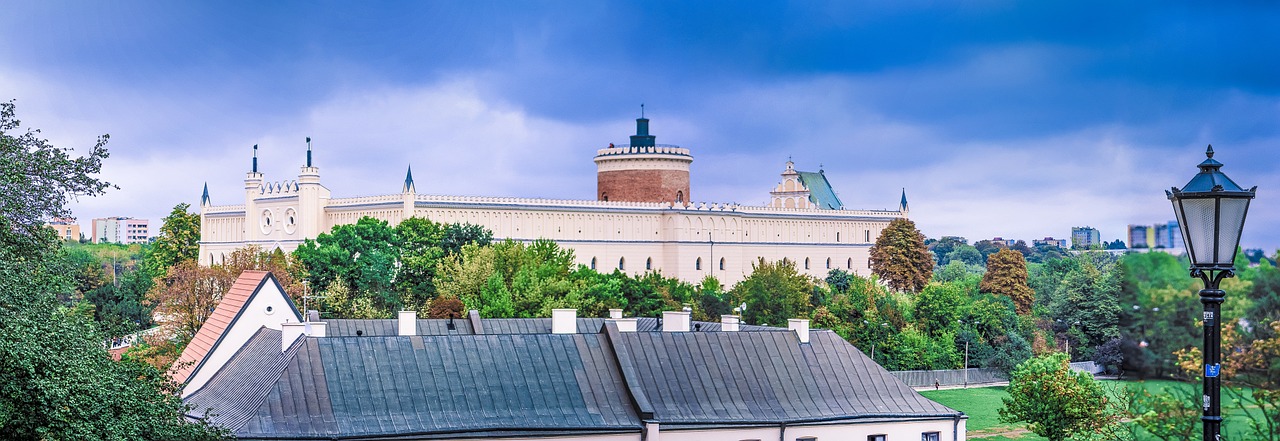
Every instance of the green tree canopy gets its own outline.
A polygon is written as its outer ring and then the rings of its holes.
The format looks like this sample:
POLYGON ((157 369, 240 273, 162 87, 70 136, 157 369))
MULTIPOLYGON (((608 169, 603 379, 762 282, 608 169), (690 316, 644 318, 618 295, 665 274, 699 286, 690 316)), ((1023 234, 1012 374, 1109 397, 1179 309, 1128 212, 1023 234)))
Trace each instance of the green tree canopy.
POLYGON ((1012 372, 1008 389, 1010 397, 1003 399, 1004 406, 999 411, 1001 420, 1008 423, 1026 422, 1031 431, 1052 441, 1065 440, 1075 435, 1095 433, 1115 420, 1107 412, 1107 397, 1101 385, 1088 373, 1070 370, 1066 354, 1057 353, 1027 360, 1012 372))
POLYGON ((147 260, 151 274, 158 276, 164 275, 169 268, 181 262, 191 260, 198 260, 200 233, 200 218, 198 214, 188 212, 189 204, 179 203, 173 209, 169 215, 163 219, 159 234, 152 246, 147 260))
POLYGON ((923 288, 931 278, 934 265, 934 261, 924 244, 924 237, 909 219, 894 219, 882 232, 871 249, 871 270, 891 287, 901 291, 916 292, 923 288))
POLYGON ((981 282, 980 288, 982 292, 998 294, 1007 296, 1013 300, 1019 314, 1025 315, 1030 313, 1035 297, 1035 293, 1027 284, 1028 275, 1024 256, 1019 252, 1007 249, 1003 249, 987 258, 987 270, 981 282))
POLYGON ((747 306, 743 314, 748 323, 781 326, 787 324, 787 319, 809 317, 812 309, 810 301, 815 281, 810 277, 798 272, 793 262, 787 259, 776 262, 769 262, 761 258, 753 265, 753 272, 731 290, 733 297, 743 299, 747 306))

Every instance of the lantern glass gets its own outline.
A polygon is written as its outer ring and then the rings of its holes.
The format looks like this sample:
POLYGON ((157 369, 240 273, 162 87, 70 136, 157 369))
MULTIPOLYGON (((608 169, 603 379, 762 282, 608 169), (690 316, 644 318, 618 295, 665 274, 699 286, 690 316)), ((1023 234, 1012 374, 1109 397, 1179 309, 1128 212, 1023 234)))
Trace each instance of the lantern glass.
POLYGON ((1218 224, 1217 255, 1214 263, 1221 266, 1233 266, 1242 229, 1250 199, 1242 198, 1223 198, 1218 200, 1220 205, 1218 224))

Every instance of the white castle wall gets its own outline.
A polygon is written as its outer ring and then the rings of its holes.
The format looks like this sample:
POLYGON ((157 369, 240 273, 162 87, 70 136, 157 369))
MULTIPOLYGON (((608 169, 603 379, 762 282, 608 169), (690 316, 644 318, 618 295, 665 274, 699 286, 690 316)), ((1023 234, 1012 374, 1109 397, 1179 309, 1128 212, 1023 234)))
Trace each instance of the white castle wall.
POLYGON ((607 273, 619 268, 630 274, 641 274, 651 270, 695 283, 710 274, 727 284, 735 283, 751 272, 758 257, 770 261, 790 258, 801 272, 820 278, 836 267, 864 275, 869 274, 869 247, 889 221, 906 215, 901 211, 800 209, 700 203, 681 208, 668 203, 617 202, 528 198, 425 195, 411 193, 331 199, 329 190, 319 184, 318 168, 304 168, 298 182, 263 183, 261 175, 251 173, 246 180, 246 205, 201 206, 201 264, 220 263, 234 250, 253 243, 267 250, 278 248, 290 253, 304 240, 369 215, 394 225, 413 215, 444 223, 475 223, 491 230, 496 240, 509 239, 526 242, 549 238, 574 251, 577 262, 607 273))

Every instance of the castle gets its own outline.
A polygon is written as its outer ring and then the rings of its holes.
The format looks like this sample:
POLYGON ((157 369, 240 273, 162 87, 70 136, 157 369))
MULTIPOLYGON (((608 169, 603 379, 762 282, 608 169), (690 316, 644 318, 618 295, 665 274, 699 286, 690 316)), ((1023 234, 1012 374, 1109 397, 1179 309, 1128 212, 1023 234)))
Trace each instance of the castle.
POLYGON ((837 268, 864 275, 869 274, 869 248, 890 221, 908 216, 905 191, 898 210, 846 210, 822 172, 800 172, 789 159, 767 207, 720 203, 692 203, 689 168, 693 158, 689 149, 656 143, 656 137, 649 134, 649 119, 640 117, 629 145, 610 145, 597 151, 597 200, 571 200, 418 194, 410 169, 399 194, 337 198, 321 182, 319 168, 312 165, 311 147, 296 181, 267 182, 257 168, 256 146, 251 170, 244 179, 244 205, 212 206, 206 184, 200 210, 201 227, 200 262, 207 265, 222 262, 233 250, 249 245, 291 252, 306 239, 313 239, 337 225, 352 224, 365 215, 395 224, 413 216, 444 223, 475 223, 492 231, 495 238, 527 242, 546 238, 574 251, 577 262, 604 273, 617 269, 634 275, 657 270, 664 275, 695 283, 710 275, 729 285, 749 275, 758 257, 773 261, 790 258, 801 272, 820 278, 837 268))

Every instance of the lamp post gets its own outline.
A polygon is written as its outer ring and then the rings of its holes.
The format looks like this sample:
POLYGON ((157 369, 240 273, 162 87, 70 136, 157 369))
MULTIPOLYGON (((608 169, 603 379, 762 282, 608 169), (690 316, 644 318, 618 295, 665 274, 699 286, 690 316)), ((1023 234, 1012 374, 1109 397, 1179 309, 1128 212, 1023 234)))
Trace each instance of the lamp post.
POLYGON ((1206 152, 1207 159, 1198 165, 1200 171, 1180 190, 1175 187, 1165 193, 1173 206, 1190 261, 1190 277, 1202 279, 1205 288, 1198 293, 1204 307, 1203 318, 1204 346, 1203 353, 1204 375, 1202 411, 1203 439, 1207 441, 1219 441, 1222 420, 1220 403, 1221 331, 1220 308, 1226 294, 1218 287, 1222 279, 1234 276, 1234 261, 1249 203, 1255 196, 1256 186, 1246 191, 1218 170, 1224 165, 1213 159, 1213 149, 1210 145, 1206 152))

